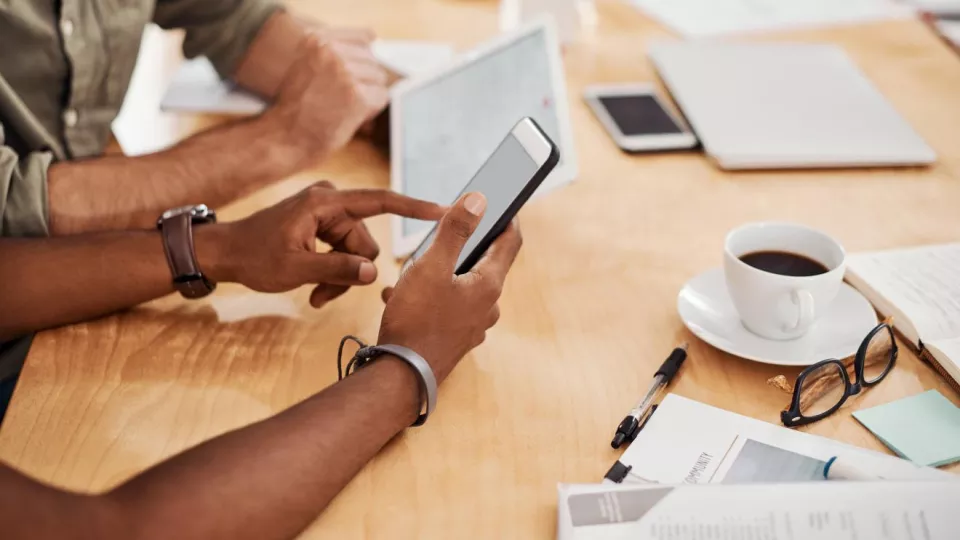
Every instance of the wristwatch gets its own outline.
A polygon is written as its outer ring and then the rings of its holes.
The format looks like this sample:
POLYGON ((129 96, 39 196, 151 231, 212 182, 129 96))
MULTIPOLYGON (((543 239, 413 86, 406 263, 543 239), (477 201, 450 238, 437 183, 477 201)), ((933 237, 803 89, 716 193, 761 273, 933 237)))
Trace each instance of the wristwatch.
POLYGON ((193 225, 216 223, 216 213, 204 205, 195 205, 171 209, 163 213, 157 222, 157 227, 161 234, 168 263, 173 276, 173 283, 182 296, 189 299, 203 298, 213 292, 216 286, 203 275, 196 260, 193 237, 193 225))

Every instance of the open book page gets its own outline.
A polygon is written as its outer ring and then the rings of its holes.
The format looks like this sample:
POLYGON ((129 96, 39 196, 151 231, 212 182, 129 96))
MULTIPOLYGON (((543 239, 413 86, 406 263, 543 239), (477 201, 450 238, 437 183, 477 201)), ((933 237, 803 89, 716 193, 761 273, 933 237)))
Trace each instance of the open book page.
POLYGON ((886 315, 893 314, 905 317, 908 321, 894 321, 903 330, 912 325, 917 336, 904 332, 911 340, 917 337, 923 342, 960 338, 960 243, 881 252, 851 255, 848 262, 848 278, 855 287, 866 290, 861 291, 886 315), (874 293, 881 298, 873 298, 874 293))
POLYGON ((960 382, 960 338, 953 339, 925 341, 925 346, 931 355, 933 355, 940 365, 955 381, 960 382))

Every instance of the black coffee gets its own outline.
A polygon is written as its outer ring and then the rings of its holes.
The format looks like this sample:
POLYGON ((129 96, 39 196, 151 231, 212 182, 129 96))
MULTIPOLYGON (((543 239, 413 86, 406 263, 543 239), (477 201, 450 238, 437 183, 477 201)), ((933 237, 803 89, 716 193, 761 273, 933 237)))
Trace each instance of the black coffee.
POLYGON ((768 272, 780 275, 802 277, 814 276, 826 273, 830 270, 821 263, 803 255, 781 251, 757 251, 740 256, 740 260, 752 267, 768 272))

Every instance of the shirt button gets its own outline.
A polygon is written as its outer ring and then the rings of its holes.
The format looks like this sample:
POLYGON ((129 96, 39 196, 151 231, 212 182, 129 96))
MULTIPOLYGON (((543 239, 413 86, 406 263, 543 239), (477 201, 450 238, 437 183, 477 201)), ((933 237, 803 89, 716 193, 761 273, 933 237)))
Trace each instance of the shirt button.
POLYGON ((62 34, 64 38, 69 38, 72 34, 74 30, 74 24, 70 19, 65 19, 60 22, 60 29, 62 34))
POLYGON ((62 117, 64 124, 68 127, 73 127, 77 124, 78 120, 78 112, 74 109, 71 108, 64 111, 62 117))

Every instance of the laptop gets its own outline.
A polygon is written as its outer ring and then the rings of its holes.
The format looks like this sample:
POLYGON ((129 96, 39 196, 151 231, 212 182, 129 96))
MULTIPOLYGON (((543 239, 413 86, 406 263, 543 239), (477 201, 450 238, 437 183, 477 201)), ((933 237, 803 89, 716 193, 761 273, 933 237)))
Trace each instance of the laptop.
POLYGON ((743 43, 708 41, 655 44, 649 55, 666 86, 701 141, 707 154, 723 169, 770 169, 915 166, 935 163, 936 153, 911 127, 862 73, 841 48, 831 45, 784 43, 743 43))

